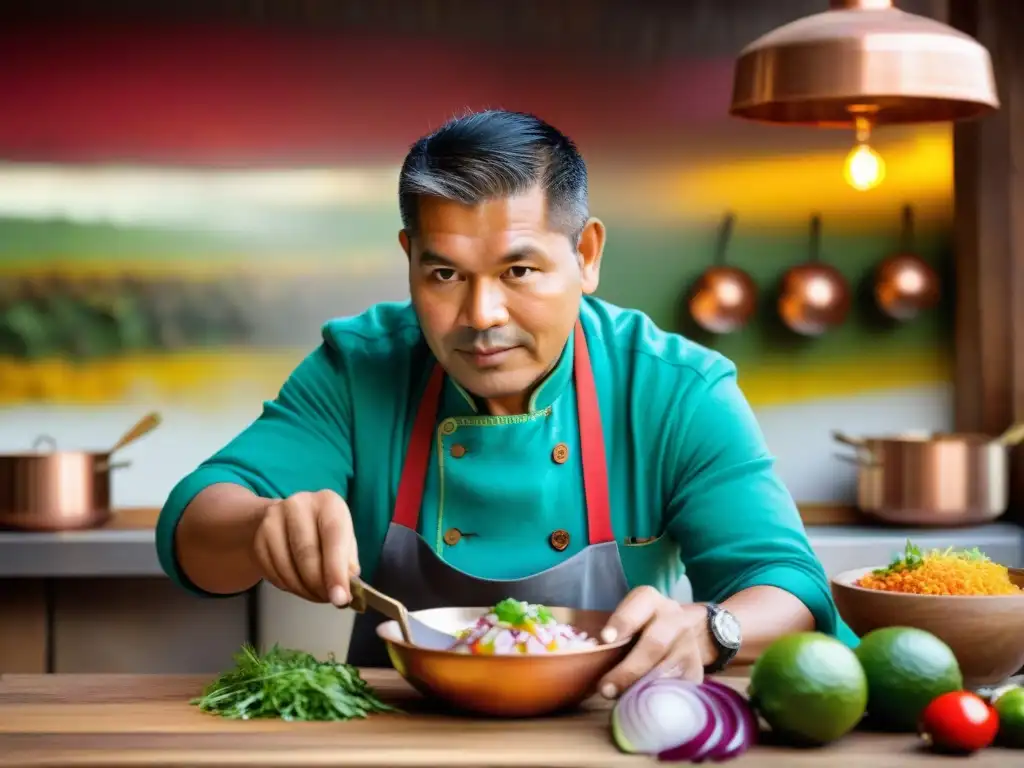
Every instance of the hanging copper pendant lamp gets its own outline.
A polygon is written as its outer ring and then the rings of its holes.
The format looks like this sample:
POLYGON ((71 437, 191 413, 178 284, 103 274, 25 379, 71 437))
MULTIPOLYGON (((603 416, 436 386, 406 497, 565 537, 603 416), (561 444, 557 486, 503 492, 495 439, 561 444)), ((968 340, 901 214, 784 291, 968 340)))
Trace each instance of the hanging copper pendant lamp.
POLYGON ((794 21, 764 35, 743 50, 737 62, 730 113, 737 117, 769 123, 855 129, 863 142, 873 126, 952 121, 975 118, 998 109, 999 103, 989 52, 973 38, 938 21, 900 11, 888 0, 830 0, 830 10, 794 21))

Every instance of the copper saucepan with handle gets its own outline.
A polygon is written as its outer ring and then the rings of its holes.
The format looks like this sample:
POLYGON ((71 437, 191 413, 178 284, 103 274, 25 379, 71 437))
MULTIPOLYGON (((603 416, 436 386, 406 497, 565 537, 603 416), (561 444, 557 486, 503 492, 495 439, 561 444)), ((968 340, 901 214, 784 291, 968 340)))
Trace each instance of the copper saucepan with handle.
POLYGON ((969 433, 917 433, 878 437, 855 438, 838 431, 833 431, 833 440, 857 449, 854 455, 838 454, 839 458, 857 465, 857 507, 866 514, 888 523, 921 526, 945 526, 972 525, 991 521, 1005 513, 1008 503, 1009 450, 1024 440, 1024 423, 1015 425, 998 437, 969 433))
POLYGON ((90 528, 104 524, 111 516, 111 476, 113 471, 129 466, 130 462, 113 462, 112 455, 155 429, 161 422, 159 414, 149 413, 123 435, 111 449, 101 452, 59 450, 54 439, 45 435, 38 437, 30 454, 0 454, 0 528, 34 531, 54 531, 90 528))

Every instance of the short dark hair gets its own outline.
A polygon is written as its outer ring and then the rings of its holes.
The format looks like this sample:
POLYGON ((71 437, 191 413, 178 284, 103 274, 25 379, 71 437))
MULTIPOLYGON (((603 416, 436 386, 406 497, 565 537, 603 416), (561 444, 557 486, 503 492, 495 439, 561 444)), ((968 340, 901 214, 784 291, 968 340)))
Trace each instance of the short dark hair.
POLYGON ((399 206, 404 229, 411 234, 416 234, 418 222, 418 201, 421 196, 430 196, 475 206, 487 200, 522 194, 539 183, 546 194, 549 216, 575 242, 588 220, 588 181, 586 164, 572 140, 552 126, 532 114, 499 110, 488 110, 454 118, 432 133, 416 141, 409 150, 402 167, 399 182, 399 206))

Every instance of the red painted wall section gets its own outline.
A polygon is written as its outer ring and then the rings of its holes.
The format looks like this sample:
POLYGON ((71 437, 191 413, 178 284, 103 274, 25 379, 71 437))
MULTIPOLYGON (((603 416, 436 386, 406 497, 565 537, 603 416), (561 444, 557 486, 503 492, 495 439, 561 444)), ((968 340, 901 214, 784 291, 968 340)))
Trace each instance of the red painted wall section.
POLYGON ((559 58, 510 49, 482 51, 468 44, 458 48, 421 39, 368 39, 254 28, 116 25, 84 27, 47 25, 0 29, 0 160, 68 162, 128 161, 193 164, 285 164, 399 161, 411 141, 465 108, 499 107, 535 111, 591 149, 611 149, 626 136, 638 145, 670 141, 683 125, 724 119, 732 71, 731 61, 678 62, 655 68, 627 68, 613 61, 559 58))

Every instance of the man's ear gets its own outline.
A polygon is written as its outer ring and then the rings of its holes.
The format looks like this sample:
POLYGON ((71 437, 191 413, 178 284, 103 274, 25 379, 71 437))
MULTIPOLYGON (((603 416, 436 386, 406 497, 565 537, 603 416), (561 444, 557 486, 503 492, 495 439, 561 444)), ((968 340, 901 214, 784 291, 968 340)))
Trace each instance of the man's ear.
POLYGON ((592 294, 598 289, 601 262, 606 235, 605 228, 602 222, 596 218, 590 218, 583 229, 579 239, 577 250, 582 274, 582 289, 584 294, 592 294))
POLYGON ((406 230, 403 229, 399 231, 398 238, 401 246, 407 257, 407 258, 411 259, 411 240, 406 230))

